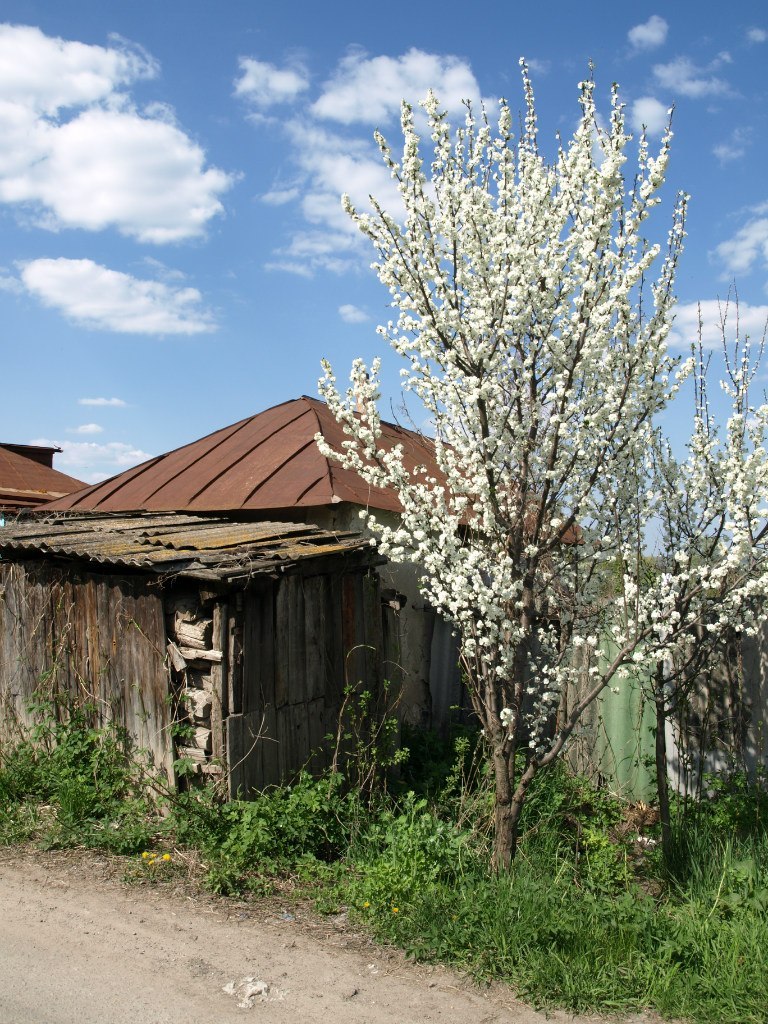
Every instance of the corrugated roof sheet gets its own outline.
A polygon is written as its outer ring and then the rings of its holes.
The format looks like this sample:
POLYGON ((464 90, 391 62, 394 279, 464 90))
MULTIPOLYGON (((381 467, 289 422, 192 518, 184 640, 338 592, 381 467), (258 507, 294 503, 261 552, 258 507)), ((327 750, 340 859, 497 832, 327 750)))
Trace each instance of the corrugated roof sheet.
POLYGON ((40 460, 40 453, 45 452, 53 453, 54 449, 44 449, 36 447, 0 443, 0 508, 9 509, 22 509, 36 506, 85 487, 83 482, 59 472, 40 460), (25 447, 29 450, 29 454, 24 453, 25 447))
POLYGON ((216 516, 137 514, 127 516, 92 514, 53 516, 15 523, 0 530, 0 557, 53 556, 93 563, 106 567, 130 567, 203 579, 229 580, 289 569, 309 560, 331 555, 356 554, 358 558, 376 559, 369 541, 359 534, 347 532, 333 533, 311 525, 293 523, 257 522, 240 523, 216 516))
MULTIPOLYGON (((176 450, 157 457, 101 483, 49 504, 51 510, 235 512, 322 506, 344 501, 385 510, 400 511, 398 499, 391 490, 370 487, 356 474, 330 462, 319 453, 314 438, 319 431, 333 447, 339 447, 347 438, 323 401, 303 396, 241 421, 176 450)), ((402 443, 409 468, 426 464, 439 477, 430 442, 415 432, 390 423, 384 423, 382 443, 385 448, 402 443)))

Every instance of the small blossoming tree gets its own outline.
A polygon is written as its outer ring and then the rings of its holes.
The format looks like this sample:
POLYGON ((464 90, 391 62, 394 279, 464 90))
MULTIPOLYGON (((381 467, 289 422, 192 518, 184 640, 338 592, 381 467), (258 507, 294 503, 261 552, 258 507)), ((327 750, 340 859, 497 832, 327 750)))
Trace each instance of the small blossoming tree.
MULTIPOLYGON (((650 604, 643 600, 632 613, 654 623, 654 643, 647 646, 658 657, 647 683, 656 713, 656 777, 664 850, 670 854, 672 840, 665 726, 712 676, 723 672, 734 642, 738 644, 743 634, 754 633, 764 613, 768 568, 766 564, 766 496, 768 492, 768 405, 753 406, 750 395, 759 368, 763 344, 755 355, 748 339, 740 335, 738 302, 721 305, 720 328, 726 375, 720 384, 731 403, 731 414, 722 430, 710 408, 707 377, 708 365, 701 340, 703 325, 699 325, 699 343, 692 369, 694 405, 693 425, 686 459, 676 458, 669 443, 658 430, 654 439, 652 508, 659 534, 655 569, 661 573, 662 601, 652 591, 650 604)), ((735 708, 738 718, 746 709, 735 708)))
MULTIPOLYGON (((610 124, 602 129, 596 113, 592 80, 580 84, 581 117, 572 137, 549 163, 539 150, 532 87, 523 64, 526 115, 517 140, 513 138, 511 109, 502 101, 497 127, 467 104, 464 124, 453 132, 434 94, 424 101, 434 157, 426 170, 412 108, 402 105, 403 154, 397 160, 382 135, 375 136, 402 198, 404 213, 396 218, 372 198, 372 213, 357 212, 345 196, 345 208, 379 253, 375 267, 399 315, 379 331, 403 359, 402 387, 420 400, 431 422, 433 467, 408 467, 402 449, 381 443, 378 364, 353 363, 350 388, 343 395, 327 362, 320 390, 349 437, 340 450, 320 447, 373 484, 395 489, 402 505, 400 524, 393 528, 366 514, 382 553, 420 566, 422 594, 454 625, 473 708, 483 728, 495 781, 495 868, 507 867, 515 853, 519 816, 532 778, 558 758, 584 710, 606 687, 618 685, 631 669, 663 662, 701 612, 694 595, 709 585, 692 579, 698 569, 685 560, 693 597, 682 617, 673 621, 678 578, 667 572, 641 588, 634 554, 657 503, 654 419, 672 398, 692 365, 678 367, 667 351, 675 273, 683 242, 687 196, 678 197, 664 248, 645 238, 644 223, 657 202, 668 161, 671 133, 668 129, 654 158, 642 134, 633 170, 627 172, 629 137, 617 88, 613 88, 610 124), (603 583, 605 562, 622 563, 622 593, 606 602, 603 583), (615 652, 608 661, 599 652, 607 634, 615 652)), ((730 524, 740 540, 722 537, 735 562, 745 552, 742 520, 730 524)))

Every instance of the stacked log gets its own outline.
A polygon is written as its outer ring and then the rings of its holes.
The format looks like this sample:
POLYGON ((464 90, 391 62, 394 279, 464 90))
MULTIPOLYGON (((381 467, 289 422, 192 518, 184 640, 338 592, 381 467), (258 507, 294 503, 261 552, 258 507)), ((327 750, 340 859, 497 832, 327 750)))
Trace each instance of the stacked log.
POLYGON ((179 727, 175 739, 177 759, 187 762, 187 773, 202 776, 213 776, 221 774, 222 766, 213 760, 212 721, 215 694, 213 668, 222 662, 222 652, 213 647, 213 614, 193 595, 175 596, 166 601, 166 623, 169 659, 179 682, 176 720, 179 727))

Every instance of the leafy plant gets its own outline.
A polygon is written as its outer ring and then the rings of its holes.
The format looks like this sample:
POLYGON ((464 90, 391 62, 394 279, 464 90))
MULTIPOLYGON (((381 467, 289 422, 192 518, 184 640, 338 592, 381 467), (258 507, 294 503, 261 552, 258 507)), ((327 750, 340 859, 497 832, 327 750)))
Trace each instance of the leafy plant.
POLYGON ((12 838, 21 820, 27 821, 29 837, 37 832, 42 843, 47 846, 88 845, 102 847, 117 852, 131 852, 147 844, 155 826, 153 809, 146 795, 144 777, 138 766, 125 731, 113 723, 96 729, 91 723, 93 708, 88 705, 41 703, 34 708, 38 721, 30 735, 5 754, 0 771, 0 797, 7 808, 0 822, 7 837, 12 838), (43 804, 51 807, 53 812, 46 815, 32 809, 43 804))
POLYGON ((460 830, 454 823, 442 820, 430 811, 426 800, 408 792, 399 808, 384 812, 378 821, 371 824, 365 835, 366 853, 360 852, 363 870, 360 880, 351 888, 355 902, 366 902, 375 906, 394 905, 404 907, 412 903, 424 888, 439 882, 456 880, 474 858, 467 833, 460 830))
POLYGON ((266 876, 293 871, 304 861, 328 862, 341 856, 351 840, 361 813, 359 795, 346 791, 343 777, 335 773, 318 780, 303 772, 294 785, 277 787, 262 794, 254 801, 236 801, 220 804, 206 792, 185 794, 173 810, 171 819, 180 840, 201 848, 210 865, 208 879, 211 887, 220 892, 233 892, 245 888, 262 887, 266 876))
POLYGON ((697 811, 710 821, 715 830, 726 835, 736 834, 740 835, 768 831, 768 791, 765 787, 765 778, 751 779, 745 771, 729 771, 722 773, 708 773, 704 775, 703 784, 709 798, 697 805, 697 811))
POLYGON ((383 680, 379 694, 348 682, 345 686, 336 735, 328 735, 325 739, 335 744, 331 770, 332 774, 344 774, 351 788, 370 799, 386 791, 389 773, 407 761, 409 754, 408 748, 399 742, 400 726, 396 713, 400 695, 394 691, 390 681, 383 680))

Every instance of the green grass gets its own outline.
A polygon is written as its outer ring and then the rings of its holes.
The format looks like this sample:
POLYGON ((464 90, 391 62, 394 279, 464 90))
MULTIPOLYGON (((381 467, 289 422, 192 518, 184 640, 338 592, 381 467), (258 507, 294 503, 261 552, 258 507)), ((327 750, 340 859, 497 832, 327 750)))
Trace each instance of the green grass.
MULTIPOLYGON (((356 912, 380 938, 400 945, 417 958, 452 963, 480 978, 506 981, 539 1006, 563 1006, 574 1011, 629 1011, 651 1006, 667 1016, 736 1024, 765 1023, 768 1004, 768 978, 765 970, 768 945, 768 912, 760 872, 736 859, 733 848, 714 851, 711 884, 692 893, 674 888, 652 899, 632 880, 611 892, 577 876, 573 858, 556 849, 522 852, 509 875, 489 876, 480 863, 446 864, 436 877, 434 865, 420 883, 412 876, 409 860, 400 856, 408 844, 394 845, 366 863, 352 893, 356 912)), ((764 841, 759 856, 768 854, 764 841)))
POLYGON ((419 771, 406 767, 400 775, 400 792, 365 801, 339 774, 317 780, 303 774, 293 785, 275 788, 253 801, 222 804, 211 790, 193 790, 169 798, 162 809, 146 798, 146 774, 119 729, 91 729, 87 710, 59 715, 42 708, 39 729, 0 758, 0 843, 36 842, 43 846, 92 846, 136 857, 135 877, 164 878, 163 862, 140 854, 169 843, 198 852, 205 865, 205 885, 220 893, 266 892, 280 879, 290 878, 292 888, 323 912, 347 906, 352 917, 382 940, 398 944, 415 958, 449 963, 480 979, 504 981, 536 1005, 625 1014, 649 1007, 670 1018, 721 1024, 765 1024, 768 1017, 768 800, 764 790, 738 775, 709 780, 709 799, 677 808, 672 854, 665 860, 659 848, 639 848, 624 807, 559 767, 537 779, 525 809, 519 853, 511 871, 497 876, 488 873, 490 800, 487 780, 472 737, 460 735, 450 755, 436 740, 408 737, 419 771))

